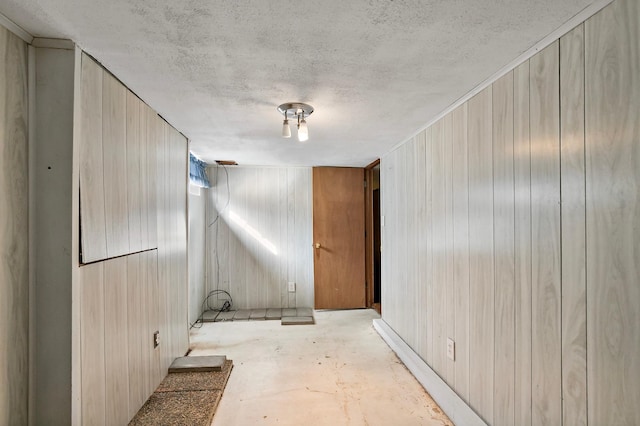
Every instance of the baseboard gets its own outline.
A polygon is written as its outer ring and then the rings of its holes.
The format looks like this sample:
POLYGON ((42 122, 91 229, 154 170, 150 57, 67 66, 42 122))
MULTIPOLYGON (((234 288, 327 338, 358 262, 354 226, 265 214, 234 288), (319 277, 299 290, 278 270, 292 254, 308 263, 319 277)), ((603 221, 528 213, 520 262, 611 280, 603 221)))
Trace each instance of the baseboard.
POLYGON ((414 376, 422 385, 451 420, 455 425, 482 425, 486 426, 486 424, 452 389, 417 355, 398 335, 383 319, 375 319, 372 324, 376 330, 383 339, 397 355, 414 376))

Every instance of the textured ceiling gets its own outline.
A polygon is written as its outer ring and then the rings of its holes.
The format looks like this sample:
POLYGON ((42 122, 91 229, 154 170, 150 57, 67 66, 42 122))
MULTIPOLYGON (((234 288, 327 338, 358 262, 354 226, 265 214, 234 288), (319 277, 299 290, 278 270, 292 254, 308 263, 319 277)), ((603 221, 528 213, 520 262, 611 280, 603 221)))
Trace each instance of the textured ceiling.
POLYGON ((79 44, 192 141, 191 149, 204 160, 227 159, 254 165, 366 165, 409 137, 448 106, 594 1, 590 0, 353 0, 297 1, 107 0, 0 0, 0 12, 37 37, 69 38, 79 44), (275 107, 290 100, 310 103, 316 110, 308 120, 310 139, 305 143, 297 142, 295 127, 291 139, 280 138, 282 118, 275 107))

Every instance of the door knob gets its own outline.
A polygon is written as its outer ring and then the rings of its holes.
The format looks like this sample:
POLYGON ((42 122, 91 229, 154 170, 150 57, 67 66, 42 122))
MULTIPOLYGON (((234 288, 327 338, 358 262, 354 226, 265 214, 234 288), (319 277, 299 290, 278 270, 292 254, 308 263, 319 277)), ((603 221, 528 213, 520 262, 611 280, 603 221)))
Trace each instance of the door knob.
POLYGON ((315 247, 316 249, 320 249, 321 248, 321 244, 319 243, 315 243, 315 247))

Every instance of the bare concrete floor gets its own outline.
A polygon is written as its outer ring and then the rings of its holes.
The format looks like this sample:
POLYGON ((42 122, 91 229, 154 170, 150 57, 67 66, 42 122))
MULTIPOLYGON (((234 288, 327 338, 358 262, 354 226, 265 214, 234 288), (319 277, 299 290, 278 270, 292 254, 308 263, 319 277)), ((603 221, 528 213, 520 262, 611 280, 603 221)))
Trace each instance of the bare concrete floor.
POLYGON ((315 311, 316 325, 281 326, 280 321, 231 322, 207 323, 191 332, 192 355, 225 355, 234 362, 234 367, 213 421, 213 425, 449 425, 450 421, 372 327, 372 320, 379 317, 374 310, 353 310, 349 311, 315 311))

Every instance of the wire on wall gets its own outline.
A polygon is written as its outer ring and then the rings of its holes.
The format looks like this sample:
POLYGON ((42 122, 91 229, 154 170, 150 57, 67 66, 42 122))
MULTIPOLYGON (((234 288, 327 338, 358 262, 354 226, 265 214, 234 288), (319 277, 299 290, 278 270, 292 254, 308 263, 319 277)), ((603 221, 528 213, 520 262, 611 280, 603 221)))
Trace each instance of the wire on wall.
POLYGON ((205 312, 210 311, 218 312, 212 321, 215 321, 221 312, 229 311, 233 305, 232 297, 229 292, 219 289, 221 275, 220 270, 220 263, 218 253, 219 220, 230 204, 230 193, 229 174, 225 164, 217 164, 215 175, 216 189, 216 195, 218 195, 219 171, 221 166, 225 174, 226 185, 227 194, 226 201, 222 209, 218 209, 218 202, 215 203, 216 216, 211 223, 208 224, 207 228, 216 227, 212 230, 215 232, 214 243, 214 255, 216 266, 216 280, 215 289, 209 292, 202 304, 200 314, 198 318, 194 323, 189 326, 192 328, 198 328, 202 327, 205 312), (228 297, 224 299, 218 299, 223 301, 222 306, 211 306, 211 300, 212 296, 219 296, 223 294, 228 297))

